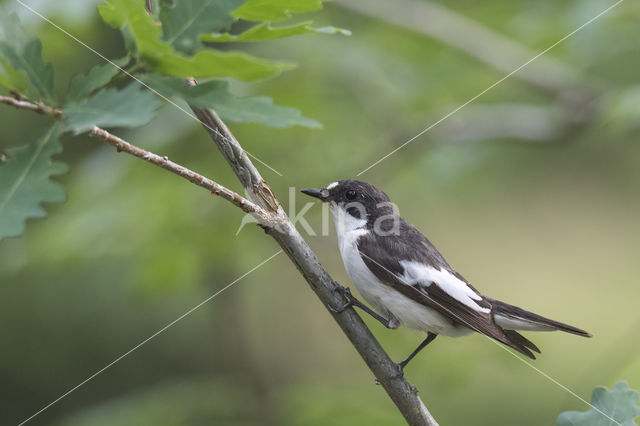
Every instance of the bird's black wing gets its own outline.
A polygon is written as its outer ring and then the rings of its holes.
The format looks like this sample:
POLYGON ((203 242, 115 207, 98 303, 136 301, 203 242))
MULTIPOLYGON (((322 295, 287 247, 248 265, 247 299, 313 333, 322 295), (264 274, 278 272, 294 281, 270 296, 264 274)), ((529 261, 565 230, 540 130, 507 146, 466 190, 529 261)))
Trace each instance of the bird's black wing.
POLYGON ((357 244, 360 255, 367 266, 379 280, 388 285, 407 297, 436 311, 456 325, 461 325, 497 340, 515 349, 519 352, 531 358, 535 358, 529 349, 508 334, 494 322, 491 311, 492 307, 490 300, 483 297, 459 274, 452 269, 434 246, 416 229, 402 220, 399 235, 378 236, 374 231, 359 237, 357 244), (408 282, 405 277, 405 269, 401 261, 419 262, 438 270, 444 270, 463 282, 473 294, 478 295, 473 299, 475 307, 465 304, 448 292, 446 286, 437 282, 408 282))

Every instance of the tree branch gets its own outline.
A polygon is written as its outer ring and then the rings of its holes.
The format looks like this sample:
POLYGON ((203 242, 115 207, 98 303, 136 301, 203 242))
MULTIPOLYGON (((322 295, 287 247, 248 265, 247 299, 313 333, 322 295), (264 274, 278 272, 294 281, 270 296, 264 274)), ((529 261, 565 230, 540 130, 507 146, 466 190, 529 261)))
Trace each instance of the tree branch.
MULTIPOLYGON (((258 220, 260 224, 267 225, 272 223, 273 216, 257 205, 231 190, 185 167, 171 161, 167 157, 160 156, 131 144, 124 140, 97 126, 93 126, 88 133, 113 146, 120 152, 125 152, 171 172, 193 183, 230 202, 258 220)), ((0 102, 14 107, 39 113, 51 115, 57 118, 61 118, 61 111, 43 104, 37 104, 24 100, 0 95, 0 102)))
MULTIPOLYGON (((335 291, 340 285, 333 280, 320 263, 315 254, 304 240, 284 212, 273 193, 231 132, 213 110, 190 106, 212 138, 240 181, 256 203, 272 210, 275 220, 275 226, 265 228, 268 234, 272 236, 287 254, 324 305, 336 307, 345 305, 346 300, 335 291)), ((356 312, 351 307, 340 314, 329 311, 404 417, 410 426, 438 426, 419 396, 417 389, 406 381, 397 365, 390 358, 356 312)))
MULTIPOLYGON (((248 156, 225 124, 219 117, 215 111, 199 108, 191 108, 220 150, 223 156, 253 200, 259 205, 265 209, 274 213, 278 213, 282 216, 286 217, 277 199, 258 171, 253 165, 248 156)), ((192 87, 198 84, 192 79, 186 82, 187 86, 192 87)))
POLYGON ((253 215, 262 224, 270 224, 272 218, 270 214, 260 207, 233 191, 195 172, 169 160, 166 156, 162 157, 158 155, 135 146, 99 127, 95 126, 89 131, 90 135, 99 137, 105 142, 115 147, 120 152, 125 152, 150 163, 160 167, 182 177, 191 182, 230 202, 241 209, 246 213, 253 215))
MULTIPOLYGON (((234 136, 213 110, 190 106, 208 132, 254 202, 247 200, 236 193, 174 162, 133 145, 101 128, 94 126, 88 133, 122 151, 169 171, 227 200, 256 218, 269 235, 273 237, 287 254, 324 305, 335 307, 342 306, 348 301, 335 290, 341 286, 331 278, 285 213, 277 199, 234 136)), ((439 426, 419 397, 416 387, 407 382, 398 365, 393 362, 353 308, 349 308, 340 313, 329 311, 406 420, 410 426, 439 426)), ((51 115, 60 119, 62 112, 50 107, 0 95, 0 102, 22 109, 51 115)))
POLYGON ((576 102, 573 98, 590 99, 594 96, 591 86, 580 72, 569 66, 548 56, 538 57, 535 61, 531 60, 537 53, 477 22, 453 11, 440 4, 430 2, 410 0, 398 0, 391 2, 384 0, 336 0, 340 6, 403 28, 432 37, 449 46, 454 47, 490 66, 509 74, 529 61, 527 65, 512 76, 542 89, 553 95, 563 95, 571 101, 576 102))
POLYGON ((41 114, 51 115, 52 116, 57 117, 61 116, 61 110, 45 105, 41 103, 33 103, 22 99, 0 95, 0 102, 14 107, 17 109, 23 109, 32 111, 41 114))

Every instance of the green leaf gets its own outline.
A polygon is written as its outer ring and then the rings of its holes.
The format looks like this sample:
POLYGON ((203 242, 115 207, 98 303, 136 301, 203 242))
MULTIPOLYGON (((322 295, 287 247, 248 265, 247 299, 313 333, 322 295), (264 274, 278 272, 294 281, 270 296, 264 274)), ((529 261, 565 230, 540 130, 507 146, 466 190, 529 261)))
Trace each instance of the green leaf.
POLYGON ((71 81, 67 97, 67 101, 74 101, 88 96, 93 92, 109 83, 110 80, 120 72, 119 68, 125 65, 129 60, 128 56, 123 58, 116 59, 109 63, 94 66, 86 75, 78 74, 71 81))
POLYGON ((609 392, 605 387, 599 386, 595 388, 592 394, 592 405, 595 407, 585 412, 570 411, 561 413, 558 417, 557 422, 557 426, 611 426, 616 422, 622 426, 634 426, 637 424, 632 420, 640 415, 640 406, 638 406, 639 395, 637 391, 628 389, 628 384, 624 381, 620 381, 609 392))
POLYGON ((166 76, 149 74, 140 77, 143 81, 156 90, 166 96, 176 96, 195 106, 213 108, 226 122, 255 122, 274 127, 286 127, 294 125, 298 125, 315 128, 322 127, 317 121, 302 116, 298 110, 273 104, 271 98, 265 97, 248 97, 238 98, 229 92, 229 82, 220 80, 209 81, 193 87, 186 87, 182 79, 166 76))
POLYGON ((203 47, 199 39, 200 33, 217 32, 230 26, 234 20, 230 12, 240 6, 246 0, 175 0, 173 4, 163 3, 159 16, 162 23, 163 39, 180 51, 191 54, 203 47))
POLYGON ((62 111, 63 116, 66 120, 65 130, 72 130, 76 135, 88 130, 95 125, 101 127, 135 127, 143 125, 151 121, 161 103, 157 97, 148 91, 142 91, 138 84, 133 83, 121 90, 111 88, 103 89, 90 98, 84 99, 76 103, 72 103, 65 106, 62 111))
POLYGON ((61 129, 60 123, 56 123, 27 145, 15 148, 8 152, 10 159, 0 166, 0 238, 20 236, 24 231, 26 219, 44 217, 46 213, 40 204, 44 202, 60 202, 65 200, 65 193, 63 187, 49 178, 53 175, 57 175, 65 172, 67 168, 65 164, 51 161, 51 157, 61 151, 62 147, 58 139, 61 129))
POLYGON ((304 13, 314 11, 322 8, 322 0, 247 0, 244 4, 233 12, 234 17, 252 21, 278 21, 290 18, 292 13, 304 13))
MULTIPOLYGON (((24 70, 17 70, 9 63, 7 59, 0 55, 0 85, 8 89, 27 96, 28 97, 34 97, 39 95, 31 87, 29 78, 24 70)), ((0 14, 0 29, 1 35, 0 40, 4 40, 8 44, 17 48, 22 49, 28 41, 28 39, 23 30, 16 15, 12 14, 0 14)))
POLYGON ((22 70, 17 70, 10 65, 1 55, 0 57, 0 85, 8 89, 24 95, 28 97, 37 96, 36 92, 30 90, 30 83, 27 74, 22 70))
POLYGON ((146 57, 150 64, 158 72, 185 78, 190 77, 201 78, 222 77, 231 77, 243 81, 253 81, 277 75, 282 71, 293 68, 294 64, 282 62, 278 62, 257 58, 241 52, 221 52, 214 50, 201 50, 192 57, 187 57, 176 55, 146 57))
POLYGON ((0 14, 0 31, 2 35, 1 39, 17 49, 22 50, 31 39, 27 35, 24 30, 16 13, 10 13, 8 14, 0 14))
POLYGON ((251 42, 271 40, 281 38, 310 33, 317 33, 351 35, 351 31, 330 26, 326 27, 315 28, 310 26, 311 21, 306 21, 294 25, 281 27, 272 27, 269 22, 263 22, 238 35, 233 35, 226 33, 203 34, 199 37, 202 41, 213 42, 251 42))
POLYGON ((53 69, 51 64, 45 63, 42 59, 41 52, 42 46, 40 41, 34 39, 28 43, 22 51, 17 50, 12 46, 4 42, 0 42, 0 53, 9 64, 16 70, 24 70, 39 95, 45 102, 55 104, 55 98, 53 92, 53 69))
POLYGON ((273 76, 284 70, 291 68, 292 64, 267 60, 254 57, 242 52, 224 52, 208 49, 199 51, 193 56, 188 57, 179 53, 168 43, 161 40, 161 28, 157 26, 152 17, 145 12, 143 0, 108 0, 103 4, 99 5, 99 11, 105 22, 114 27, 119 28, 136 42, 137 54, 150 67, 154 70, 161 73, 181 77, 230 77, 245 81, 256 80, 273 76))
MULTIPOLYGON (((42 56, 42 45, 39 39, 26 37, 16 14, 12 14, 2 22, 3 28, 3 36, 0 42, 0 51, 4 72, 3 84, 20 86, 20 79, 14 71, 20 70, 24 71, 40 97, 47 103, 55 104, 54 85, 54 75, 52 65, 44 62, 42 56)), ((15 90, 19 87, 9 87, 15 90)))

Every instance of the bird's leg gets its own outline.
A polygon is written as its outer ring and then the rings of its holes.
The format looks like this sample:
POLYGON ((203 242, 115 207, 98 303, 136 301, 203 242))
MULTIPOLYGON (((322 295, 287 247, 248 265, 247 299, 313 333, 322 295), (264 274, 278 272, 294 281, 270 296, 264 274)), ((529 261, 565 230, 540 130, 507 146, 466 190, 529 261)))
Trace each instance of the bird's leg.
POLYGON ((427 336, 423 342, 404 360, 399 363, 400 369, 404 369, 409 362, 425 347, 437 337, 437 334, 429 332, 428 332, 427 336))
POLYGON ((347 303, 337 309, 330 306, 327 307, 334 313, 341 313, 351 307, 357 307, 367 313, 386 327, 390 329, 396 329, 400 324, 398 319, 390 313, 388 313, 390 319, 387 319, 378 314, 356 298, 351 292, 349 288, 338 285, 334 290, 335 291, 340 293, 347 299, 347 303))

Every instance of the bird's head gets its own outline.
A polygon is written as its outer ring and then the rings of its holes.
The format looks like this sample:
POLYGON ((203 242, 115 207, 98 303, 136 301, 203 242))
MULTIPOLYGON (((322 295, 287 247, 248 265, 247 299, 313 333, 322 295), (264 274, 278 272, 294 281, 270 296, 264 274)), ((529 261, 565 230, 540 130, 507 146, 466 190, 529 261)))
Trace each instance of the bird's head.
POLYGON ((394 209, 388 197, 384 192, 373 185, 368 183, 356 180, 341 180, 332 183, 323 188, 315 189, 304 189, 300 191, 305 194, 319 199, 324 202, 330 203, 330 209, 336 218, 340 214, 346 214, 358 220, 365 220, 372 225, 374 221, 381 216, 394 214, 394 209))

